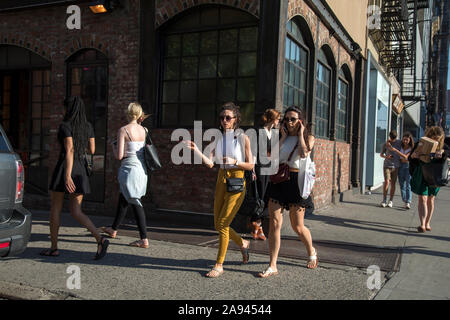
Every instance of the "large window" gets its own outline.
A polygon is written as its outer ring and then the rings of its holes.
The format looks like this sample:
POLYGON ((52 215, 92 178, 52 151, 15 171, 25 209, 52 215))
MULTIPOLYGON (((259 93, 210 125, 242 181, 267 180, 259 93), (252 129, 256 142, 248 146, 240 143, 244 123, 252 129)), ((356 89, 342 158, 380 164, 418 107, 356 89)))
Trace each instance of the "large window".
POLYGON ((107 111, 108 79, 108 62, 106 56, 96 50, 90 49, 78 52, 68 60, 68 96, 81 96, 85 104, 87 119, 93 126, 95 134, 96 148, 95 154, 93 158, 94 168, 94 172, 90 179, 93 192, 85 197, 87 200, 100 201, 104 201, 104 173, 106 147, 107 125, 107 111))
POLYGON ((194 120, 202 120, 204 126, 213 126, 217 124, 218 110, 224 102, 232 101, 241 106, 242 121, 241 125, 250 126, 254 124, 257 47, 258 30, 253 17, 239 10, 219 7, 200 7, 188 15, 183 17, 164 30, 163 36, 164 41, 162 82, 160 100, 160 124, 167 127, 182 126, 192 127, 194 120))
POLYGON ((290 20, 287 25, 287 34, 285 50, 284 90, 283 101, 284 109, 293 105, 301 107, 305 111, 306 101, 307 81, 308 55, 308 51, 299 26, 295 21, 290 20))
POLYGON ((338 92, 337 90, 338 98, 337 103, 338 103, 337 107, 336 126, 336 139, 347 141, 347 121, 348 113, 347 115, 349 96, 349 83, 345 79, 345 75, 341 69, 338 82, 338 92))
POLYGON ((315 135, 319 137, 329 137, 329 115, 331 95, 331 67, 328 65, 326 57, 322 49, 319 55, 319 59, 317 65, 316 88, 316 104, 315 131, 315 135))
POLYGON ((378 99, 377 116, 376 114, 377 119, 376 126, 376 153, 381 153, 382 147, 385 142, 386 142, 388 133, 388 107, 379 100, 378 99))

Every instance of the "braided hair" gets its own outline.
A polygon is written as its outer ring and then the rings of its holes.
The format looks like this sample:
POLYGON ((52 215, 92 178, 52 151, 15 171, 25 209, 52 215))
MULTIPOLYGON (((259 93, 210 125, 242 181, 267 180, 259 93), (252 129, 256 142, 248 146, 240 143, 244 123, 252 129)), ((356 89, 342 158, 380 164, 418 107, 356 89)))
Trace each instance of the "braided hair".
POLYGON ((64 118, 64 122, 68 122, 72 129, 72 134, 75 154, 80 155, 84 154, 86 150, 88 143, 88 134, 90 125, 86 118, 85 107, 83 100, 77 96, 72 97, 64 99, 64 105, 66 109, 66 113, 64 118))

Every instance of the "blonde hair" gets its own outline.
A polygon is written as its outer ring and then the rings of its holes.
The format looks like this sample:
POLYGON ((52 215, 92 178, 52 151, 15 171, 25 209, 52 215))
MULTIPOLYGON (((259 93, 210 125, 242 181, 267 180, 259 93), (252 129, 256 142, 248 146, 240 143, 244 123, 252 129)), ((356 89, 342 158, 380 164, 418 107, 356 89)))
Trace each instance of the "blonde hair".
POLYGON ((143 112, 142 108, 140 104, 136 102, 131 102, 133 103, 130 103, 127 109, 127 115, 128 121, 131 121, 139 119, 143 114, 143 112))
POLYGON ((444 139, 445 137, 444 132, 442 128, 438 126, 433 126, 426 129, 425 134, 426 137, 431 138, 435 137, 439 137, 438 142, 438 150, 439 150, 443 149, 444 145, 444 139))

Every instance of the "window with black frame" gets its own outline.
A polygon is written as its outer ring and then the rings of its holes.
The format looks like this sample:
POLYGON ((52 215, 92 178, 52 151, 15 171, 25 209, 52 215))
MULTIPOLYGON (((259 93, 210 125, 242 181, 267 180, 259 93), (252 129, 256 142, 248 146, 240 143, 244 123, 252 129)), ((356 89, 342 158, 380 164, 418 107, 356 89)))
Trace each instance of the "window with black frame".
POLYGON ((341 69, 339 74, 338 85, 338 92, 337 90, 338 97, 337 101, 338 105, 337 105, 336 128, 336 139, 346 141, 347 139, 347 117, 349 90, 349 82, 345 79, 345 75, 341 69))
POLYGON ((192 127, 194 120, 203 120, 203 126, 208 127, 217 125, 218 110, 225 102, 232 101, 241 106, 242 126, 253 126, 254 122, 258 30, 256 18, 240 10, 229 8, 209 7, 197 7, 162 31, 164 46, 164 50, 162 55, 163 63, 160 100, 160 126, 165 127, 173 127, 177 126, 192 127))
POLYGON ((283 103, 284 110, 285 109, 293 105, 301 107, 301 109, 305 110, 307 85, 307 73, 309 53, 302 35, 298 24, 295 21, 291 20, 287 24, 287 33, 285 49, 285 59, 283 103))
POLYGON ((317 63, 316 90, 315 129, 315 134, 317 137, 328 138, 329 136, 329 115, 331 95, 331 78, 332 72, 331 68, 328 64, 327 59, 323 50, 320 50, 319 55, 319 59, 317 63))
POLYGON ((86 200, 104 202, 104 187, 106 146, 107 126, 107 109, 108 101, 107 97, 108 89, 108 61, 106 56, 100 52, 94 49, 87 49, 74 54, 68 61, 68 96, 81 96, 85 104, 87 119, 93 126, 95 134, 95 154, 93 157, 93 174, 90 179, 92 193, 85 196, 86 200))

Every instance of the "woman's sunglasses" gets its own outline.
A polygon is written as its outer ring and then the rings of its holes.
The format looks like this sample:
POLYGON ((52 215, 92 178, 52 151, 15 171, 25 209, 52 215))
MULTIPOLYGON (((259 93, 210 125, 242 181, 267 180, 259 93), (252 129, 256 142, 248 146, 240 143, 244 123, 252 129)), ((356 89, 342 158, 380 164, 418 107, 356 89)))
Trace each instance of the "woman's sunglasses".
POLYGON ((297 122, 295 121, 299 120, 299 118, 291 117, 292 118, 286 117, 284 119, 285 122, 291 122, 289 121, 293 122, 297 122))
POLYGON ((222 121, 226 120, 228 122, 237 117, 225 116, 221 116, 218 118, 222 121))

